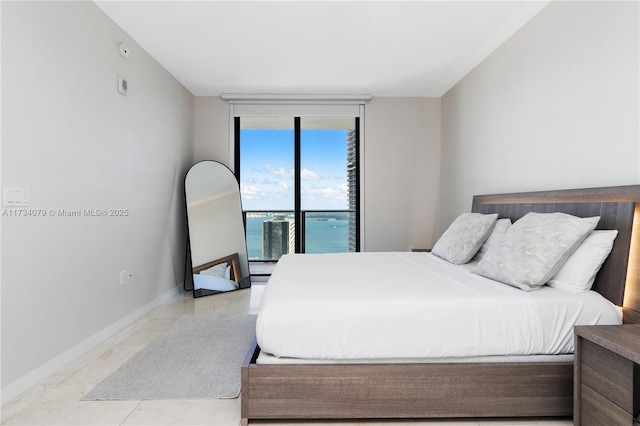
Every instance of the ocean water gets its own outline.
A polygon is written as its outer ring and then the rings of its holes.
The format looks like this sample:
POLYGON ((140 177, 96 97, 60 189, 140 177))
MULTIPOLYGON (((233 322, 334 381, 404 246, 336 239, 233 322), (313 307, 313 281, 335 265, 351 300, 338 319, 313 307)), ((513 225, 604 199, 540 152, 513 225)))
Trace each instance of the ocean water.
MULTIPOLYGON (((346 219, 331 217, 337 214, 325 213, 323 214, 313 214, 314 217, 306 217, 305 228, 306 233, 305 242, 306 253, 336 253, 349 251, 348 237, 349 221, 346 219)), ((270 217, 262 216, 247 217, 247 225, 246 229, 247 237, 247 247, 249 259, 262 259, 262 222, 270 219, 270 217)), ((338 215, 344 217, 344 214, 340 213, 338 215)))

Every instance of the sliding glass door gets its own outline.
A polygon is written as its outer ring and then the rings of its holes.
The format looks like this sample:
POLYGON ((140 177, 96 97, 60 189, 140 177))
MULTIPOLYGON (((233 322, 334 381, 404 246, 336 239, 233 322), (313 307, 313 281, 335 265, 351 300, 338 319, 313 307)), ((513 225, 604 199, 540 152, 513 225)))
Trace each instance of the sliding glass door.
POLYGON ((283 254, 295 251, 296 236, 295 225, 295 138, 293 117, 243 117, 235 120, 236 126, 236 161, 239 161, 239 173, 242 202, 245 220, 248 256, 251 261, 266 261, 277 260, 283 254))
POLYGON ((357 237, 358 199, 356 118, 332 118, 302 117, 300 121, 300 192, 301 200, 300 207, 304 220, 302 252, 311 253, 351 252, 358 250, 357 237))
POLYGON ((359 198, 358 117, 244 117, 235 118, 235 146, 236 168, 240 183, 246 230, 249 259, 254 262, 277 261, 283 254, 297 252, 318 253, 359 251, 359 198))

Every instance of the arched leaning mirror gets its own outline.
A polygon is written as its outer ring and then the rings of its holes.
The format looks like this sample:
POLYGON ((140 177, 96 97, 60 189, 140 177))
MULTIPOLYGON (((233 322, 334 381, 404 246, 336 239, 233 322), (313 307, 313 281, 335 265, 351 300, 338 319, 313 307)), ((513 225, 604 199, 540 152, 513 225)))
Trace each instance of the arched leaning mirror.
POLYGON ((191 167, 185 176, 185 197, 189 240, 185 275, 185 290, 193 290, 194 297, 216 294, 251 287, 239 186, 233 173, 224 165, 215 161, 201 161, 191 167))

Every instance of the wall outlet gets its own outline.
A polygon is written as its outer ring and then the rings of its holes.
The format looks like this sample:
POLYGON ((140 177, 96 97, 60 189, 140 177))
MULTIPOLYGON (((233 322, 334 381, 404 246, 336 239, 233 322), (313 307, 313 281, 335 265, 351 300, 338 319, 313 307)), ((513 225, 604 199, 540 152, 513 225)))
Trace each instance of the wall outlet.
POLYGON ((128 278, 129 276, 127 270, 123 270, 121 271, 120 272, 120 285, 123 285, 127 283, 128 282, 128 278))
POLYGON ((134 277, 134 272, 133 268, 129 268, 128 271, 128 282, 132 281, 134 277))

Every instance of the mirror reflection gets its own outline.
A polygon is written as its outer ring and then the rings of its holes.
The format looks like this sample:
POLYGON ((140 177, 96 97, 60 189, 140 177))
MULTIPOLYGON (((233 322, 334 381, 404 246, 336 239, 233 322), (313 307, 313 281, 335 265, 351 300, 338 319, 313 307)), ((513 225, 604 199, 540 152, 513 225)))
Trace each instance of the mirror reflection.
POLYGON ((185 195, 187 211, 187 219, 189 240, 185 281, 185 290, 194 290, 194 297, 221 293, 251 287, 239 188, 238 182, 232 172, 224 165, 215 161, 202 161, 192 166, 185 177, 185 195))

